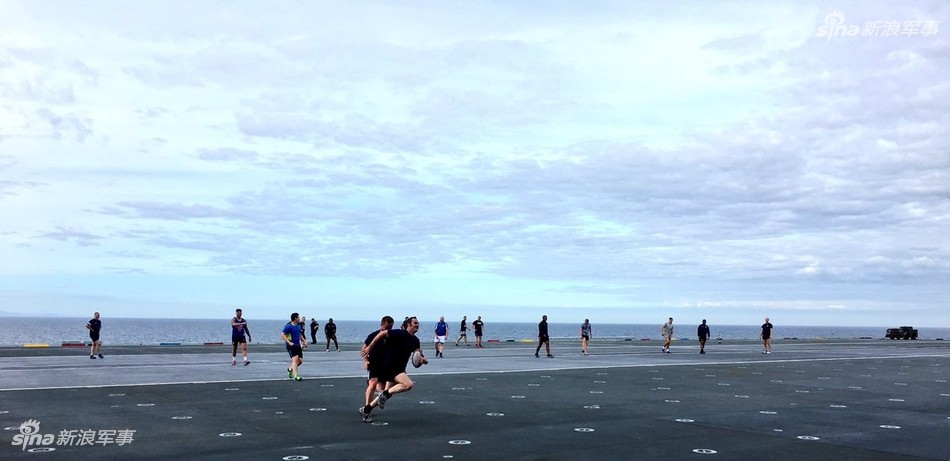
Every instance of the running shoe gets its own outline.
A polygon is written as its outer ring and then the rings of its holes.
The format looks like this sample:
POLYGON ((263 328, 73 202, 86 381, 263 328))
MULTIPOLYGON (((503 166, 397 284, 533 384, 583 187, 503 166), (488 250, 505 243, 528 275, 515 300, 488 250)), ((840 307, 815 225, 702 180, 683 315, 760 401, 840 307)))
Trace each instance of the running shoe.
POLYGON ((381 392, 378 396, 377 399, 378 407, 382 409, 384 408, 385 403, 388 399, 385 394, 381 392))
POLYGON ((247 360, 244 361, 244 366, 247 366, 251 363, 247 360))
POLYGON ((90 359, 96 359, 95 355, 90 355, 90 359))
POLYGON ((288 378, 293 378, 293 373, 291 369, 289 367, 287 370, 288 374, 288 378))
POLYGON ((233 359, 232 362, 232 366, 235 366, 236 364, 236 360, 233 359))
POLYGON ((371 423, 373 420, 373 416, 372 418, 371 414, 365 412, 365 408, 364 406, 360 406, 358 410, 363 422, 366 423, 371 423))
POLYGON ((302 378, 298 375, 299 376, 295 376, 294 379, 296 381, 302 381, 302 378))
POLYGON ((547 354, 548 359, 549 358, 553 358, 554 356, 551 354, 547 354))
POLYGON ((98 358, 100 359, 104 359, 104 356, 100 353, 99 355, 98 353, 98 358))

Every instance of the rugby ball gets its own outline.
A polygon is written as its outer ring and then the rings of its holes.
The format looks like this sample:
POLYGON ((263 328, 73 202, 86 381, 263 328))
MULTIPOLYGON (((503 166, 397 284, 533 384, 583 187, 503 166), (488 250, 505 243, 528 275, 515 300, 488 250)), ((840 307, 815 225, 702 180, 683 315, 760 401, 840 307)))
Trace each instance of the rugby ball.
POLYGON ((420 351, 415 351, 411 354, 410 359, 410 363, 416 368, 420 368, 423 363, 423 357, 420 351))

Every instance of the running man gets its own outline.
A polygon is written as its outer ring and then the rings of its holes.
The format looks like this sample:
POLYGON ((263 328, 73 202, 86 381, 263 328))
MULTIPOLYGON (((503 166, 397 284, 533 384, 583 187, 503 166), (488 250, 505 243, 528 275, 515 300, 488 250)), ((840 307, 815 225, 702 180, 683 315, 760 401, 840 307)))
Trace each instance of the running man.
POLYGON ((436 326, 434 330, 435 336, 434 340, 435 346, 435 352, 437 357, 444 357, 443 353, 444 351, 444 346, 448 333, 448 326, 444 319, 444 316, 440 316, 440 319, 436 326))
POLYGON ((589 321, 589 319, 585 319, 584 323, 581 326, 580 332, 581 336, 582 348, 582 353, 584 356, 588 356, 588 349, 589 341, 592 335, 592 327, 589 321))
POLYGON ((661 334, 664 339, 664 344, 662 348, 661 347, 661 352, 670 353, 670 347, 671 341, 673 334, 674 328, 673 323, 673 319, 671 316, 666 323, 661 327, 661 334))
MULTIPOLYGON (((384 374, 384 368, 387 351, 387 339, 383 339, 381 343, 376 345, 373 350, 364 357, 364 365, 368 373, 367 385, 365 393, 364 406, 362 410, 369 406, 373 399, 385 389, 386 381, 384 374)), ((368 347, 380 332, 392 329, 395 320, 392 317, 387 315, 382 318, 379 329, 370 333, 365 340, 361 352, 366 351, 368 347)), ((364 422, 372 422, 372 416, 366 411, 365 416, 361 410, 364 422)))
POLYGON ((459 346, 459 341, 464 339, 466 346, 468 346, 467 335, 467 316, 463 316, 462 321, 461 319, 459 336, 455 342, 455 346, 459 346))
POLYGON ((771 333, 773 326, 769 321, 769 317, 765 317, 765 322, 762 326, 760 336, 763 341, 763 349, 762 354, 771 354, 771 333))
POLYGON ((484 323, 479 315, 476 320, 472 324, 474 332, 475 338, 475 348, 483 348, 482 340, 484 323))
POLYGON ((327 340, 326 345, 326 352, 330 351, 329 347, 332 339, 337 352, 340 352, 339 346, 337 342, 336 332, 337 330, 336 325, 331 317, 328 321, 324 327, 325 335, 327 340))
POLYGON ((299 322, 299 314, 295 312, 290 317, 291 321, 282 329, 281 338, 284 343, 291 358, 291 367, 287 369, 288 373, 288 377, 300 382, 302 379, 299 375, 298 369, 303 361, 303 347, 306 347, 306 341, 303 337, 302 332, 302 327, 299 322))
POLYGON ((539 332, 538 337, 539 339, 535 355, 538 359, 540 350, 543 344, 544 345, 547 353, 547 357, 552 358, 553 356, 550 350, 550 346, 548 330, 547 316, 543 314, 541 321, 538 326, 539 332))
POLYGON ((700 354, 705 354, 704 348, 707 341, 711 335, 706 319, 703 319, 701 325, 699 325, 697 331, 699 343, 701 348, 700 350, 700 354))
POLYGON ((380 340, 386 340, 386 355, 383 374, 387 383, 387 389, 383 390, 370 404, 359 408, 359 413, 365 422, 368 418, 371 412, 376 407, 383 408, 388 399, 397 394, 410 391, 414 385, 406 370, 407 363, 412 353, 418 351, 422 356, 422 364, 428 363, 421 349, 420 340, 415 336, 420 327, 417 317, 409 317, 404 323, 406 329, 393 329, 380 331, 361 353, 364 358, 371 355, 375 347, 379 347, 380 340))
POLYGON ((243 355, 243 360, 244 366, 249 365, 249 362, 246 343, 251 340, 251 336, 246 319, 243 319, 242 314, 242 309, 239 308, 235 310, 235 316, 231 319, 232 333, 232 366, 236 365, 236 356, 238 345, 240 345, 243 355))
POLYGON ((91 339, 90 359, 97 359, 95 358, 103 359, 104 357, 101 353, 101 347, 100 334, 101 328, 100 313, 95 311, 93 319, 89 320, 85 326, 89 331, 89 335, 91 339))

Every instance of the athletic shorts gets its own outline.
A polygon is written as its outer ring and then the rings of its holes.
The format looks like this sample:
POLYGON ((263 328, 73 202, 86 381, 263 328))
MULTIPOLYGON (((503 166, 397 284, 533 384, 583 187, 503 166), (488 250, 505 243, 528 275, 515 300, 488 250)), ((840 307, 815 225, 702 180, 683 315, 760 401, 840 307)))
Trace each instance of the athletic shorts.
POLYGON ((395 377, 401 374, 406 372, 406 368, 404 364, 402 367, 389 368, 382 371, 382 375, 380 378, 381 382, 383 380, 387 382, 395 382, 395 377))
POLYGON ((434 340, 435 343, 439 343, 444 344, 446 341, 446 336, 444 335, 439 335, 441 336, 436 336, 434 340))
POLYGON ((368 377, 371 379, 375 378, 380 381, 383 381, 385 377, 385 370, 383 365, 374 365, 371 361, 368 370, 368 377))
POLYGON ((89 335, 92 341, 97 341, 101 338, 100 337, 99 333, 95 332, 90 332, 90 334, 89 335))
POLYGON ((582 339, 587 340, 591 339, 590 338, 590 336, 588 335, 582 335, 582 339))
POLYGON ((467 337, 467 332, 464 330, 460 332, 460 337, 467 337))
POLYGON ((302 358, 303 356, 303 351, 301 347, 302 346, 295 345, 293 346, 287 346, 287 350, 290 357, 293 357, 298 356, 302 358))
POLYGON ((482 332, 478 331, 476 331, 475 334, 476 337, 483 337, 482 332))
POLYGON ((547 342, 549 341, 549 337, 546 335, 541 335, 543 336, 539 336, 539 341, 542 342, 547 342))
POLYGON ((233 336, 232 339, 232 343, 235 345, 245 343, 247 342, 245 336, 233 336))

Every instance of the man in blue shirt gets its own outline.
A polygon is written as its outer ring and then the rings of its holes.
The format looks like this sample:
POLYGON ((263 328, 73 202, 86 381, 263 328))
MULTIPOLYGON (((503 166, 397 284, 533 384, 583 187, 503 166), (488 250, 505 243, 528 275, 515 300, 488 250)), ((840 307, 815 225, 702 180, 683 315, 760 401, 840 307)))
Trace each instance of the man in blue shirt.
POLYGON ((286 344, 288 352, 291 358, 291 366, 287 369, 289 378, 292 378, 297 381, 303 380, 299 375, 298 370, 303 361, 303 349, 306 345, 306 341, 301 333, 302 327, 299 323, 299 314, 295 312, 290 317, 291 321, 282 329, 281 336, 282 341, 286 344))
POLYGON ((445 342, 448 334, 448 326, 444 319, 444 316, 440 316, 440 319, 435 328, 435 340, 434 338, 435 346, 435 352, 437 357, 443 357, 444 347, 445 342))
POLYGON ((242 316, 242 309, 238 308, 235 312, 235 316, 231 319, 232 333, 232 366, 236 364, 236 356, 238 345, 240 345, 243 355, 244 366, 249 365, 249 362, 246 343, 251 340, 251 335, 247 325, 247 321, 242 316))

